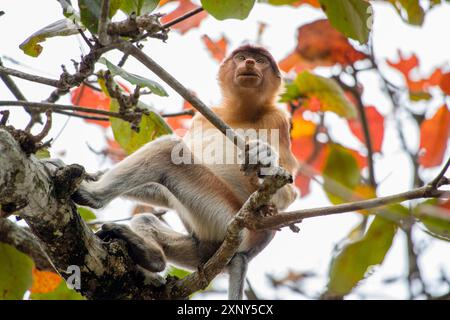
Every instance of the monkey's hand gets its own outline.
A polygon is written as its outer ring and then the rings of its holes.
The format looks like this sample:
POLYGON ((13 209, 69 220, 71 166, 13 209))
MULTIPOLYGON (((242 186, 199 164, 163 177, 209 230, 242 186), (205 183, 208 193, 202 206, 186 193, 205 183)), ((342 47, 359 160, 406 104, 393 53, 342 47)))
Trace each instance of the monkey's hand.
POLYGON ((268 144, 261 140, 251 140, 247 143, 246 143, 244 155, 244 162, 241 167, 241 169, 247 176, 255 172, 257 173, 258 177, 263 177, 268 174, 265 172, 268 168, 272 168, 277 166, 279 157, 278 153, 268 144))
POLYGON ((120 239, 126 242, 129 254, 131 258, 136 264, 149 271, 154 272, 159 272, 164 270, 166 265, 166 260, 162 248, 154 241, 147 241, 131 230, 128 226, 111 223, 102 224, 102 229, 95 234, 104 241, 108 242, 114 239, 120 239))

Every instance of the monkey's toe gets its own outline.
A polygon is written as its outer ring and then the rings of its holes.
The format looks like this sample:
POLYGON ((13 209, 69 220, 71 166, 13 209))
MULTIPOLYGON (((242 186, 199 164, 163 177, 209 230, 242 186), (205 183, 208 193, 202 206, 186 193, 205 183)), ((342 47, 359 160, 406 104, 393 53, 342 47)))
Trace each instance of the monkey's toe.
POLYGON ((128 226, 111 223, 108 223, 103 225, 101 230, 95 234, 104 241, 108 242, 114 239, 120 239, 126 242, 129 255, 134 262, 143 268, 153 272, 159 272, 164 270, 166 266, 166 259, 162 249, 158 244, 148 242, 132 231, 128 226))

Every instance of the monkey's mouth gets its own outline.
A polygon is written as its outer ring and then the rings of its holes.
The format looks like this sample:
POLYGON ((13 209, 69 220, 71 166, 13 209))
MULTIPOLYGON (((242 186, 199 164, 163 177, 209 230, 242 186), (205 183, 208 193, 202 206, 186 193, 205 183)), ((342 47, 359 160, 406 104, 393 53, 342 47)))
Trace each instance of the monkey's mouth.
POLYGON ((239 77, 249 77, 260 78, 259 74, 252 72, 243 72, 237 75, 239 77))

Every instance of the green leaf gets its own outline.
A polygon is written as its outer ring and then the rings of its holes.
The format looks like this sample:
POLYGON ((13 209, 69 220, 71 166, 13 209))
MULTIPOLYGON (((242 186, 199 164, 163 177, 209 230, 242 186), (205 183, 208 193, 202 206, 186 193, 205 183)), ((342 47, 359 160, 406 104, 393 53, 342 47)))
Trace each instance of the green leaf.
POLYGON ((36 155, 35 153, 36 158, 41 159, 46 159, 50 158, 50 153, 48 149, 39 149, 36 153, 36 155))
POLYGON ((295 100, 299 98, 310 98, 315 97, 320 101, 323 111, 330 111, 335 113, 342 117, 349 118, 355 118, 357 114, 355 106, 346 98, 342 89, 334 80, 313 74, 307 71, 299 73, 293 83, 286 86, 286 93, 281 96, 281 100, 287 102, 285 101, 295 100))
POLYGON ((326 161, 323 173, 324 182, 323 187, 330 201, 334 204, 338 204, 349 201, 352 195, 352 191, 360 184, 361 175, 356 159, 348 150, 341 146, 337 145, 330 145, 330 152, 326 161))
POLYGON ((419 219, 428 230, 430 235, 439 239, 443 240, 450 241, 450 211, 445 208, 438 206, 438 199, 431 199, 418 204, 412 211, 414 216, 419 219))
POLYGON ((0 300, 22 300, 25 293, 32 285, 32 274, 33 262, 31 258, 9 245, 0 242, 0 300))
POLYGON ((232 19, 238 19, 242 20, 247 18, 254 5, 255 0, 225 0, 227 1, 219 0, 201 0, 201 3, 204 9, 214 17, 219 20, 232 19))
MULTIPOLYGON (((80 9, 80 15, 81 21, 86 28, 92 33, 97 33, 98 29, 98 24, 101 13, 101 6, 102 0, 78 0, 78 4, 80 9)), ((109 18, 113 17, 121 5, 122 0, 111 0, 110 7, 109 18)))
POLYGON ((152 12, 157 6, 159 2, 159 0, 128 0, 126 1, 122 1, 121 6, 120 4, 120 9, 129 15, 134 12, 135 12, 137 16, 145 14, 152 12))
POLYGON ((74 23, 67 19, 61 19, 41 29, 34 33, 18 46, 23 50, 25 54, 35 57, 39 56, 43 49, 43 47, 39 43, 44 41, 48 38, 58 36, 67 36, 79 33, 78 28, 74 23))
MULTIPOLYGON (((110 118, 112 128, 115 139, 126 152, 130 154, 149 142, 160 136, 171 133, 171 130, 162 118, 156 112, 149 112, 149 115, 143 115, 139 126, 139 133, 133 130, 130 123, 116 118, 110 118)), ((111 99, 110 110, 114 112, 119 112, 119 105, 116 99, 111 99)))
POLYGON ((375 217, 366 234, 359 240, 350 243, 343 248, 332 260, 329 273, 328 292, 331 296, 343 296, 349 293, 365 276, 370 267, 381 264, 390 248, 397 229, 395 224, 380 217, 375 217))
POLYGON ((421 6, 419 0, 388 0, 388 2, 392 4, 395 8, 399 14, 402 19, 409 24, 414 25, 420 26, 423 24, 425 16, 425 11, 421 6))
POLYGON ((364 0, 319 0, 320 3, 323 10, 326 14, 330 22, 333 26, 347 37, 357 40, 361 43, 367 43, 370 31, 372 20, 372 13, 373 11, 369 2, 364 0))
POLYGON ((426 92, 414 92, 410 91, 409 94, 409 96, 410 100, 415 101, 420 101, 425 100, 427 101, 431 99, 432 97, 432 95, 430 93, 426 92))
POLYGON ((133 74, 126 71, 122 68, 116 66, 104 58, 99 58, 98 62, 105 64, 113 76, 118 75, 124 79, 135 85, 142 87, 147 87, 153 93, 160 96, 169 96, 165 90, 161 85, 154 81, 145 78, 138 75, 133 74))
POLYGON ((192 273, 191 272, 186 270, 182 269, 172 266, 170 266, 167 272, 167 275, 174 276, 178 278, 178 279, 182 279, 192 273))
POLYGON ((283 103, 284 103, 296 100, 300 97, 301 97, 302 94, 300 90, 295 82, 285 83, 285 90, 281 96, 280 97, 280 102, 283 103))
POLYGON ((72 21, 75 20, 76 22, 80 22, 80 16, 79 14, 73 7, 70 0, 57 0, 60 4, 63 10, 63 14, 64 16, 72 21))
POLYGON ((80 215, 84 221, 89 221, 94 220, 96 219, 96 215, 90 210, 84 207, 77 207, 77 210, 80 215))
POLYGON ((65 281, 61 281, 61 282, 58 287, 54 290, 50 292, 44 293, 32 293, 29 297, 33 300, 85 300, 85 298, 79 293, 72 289, 69 289, 65 281))

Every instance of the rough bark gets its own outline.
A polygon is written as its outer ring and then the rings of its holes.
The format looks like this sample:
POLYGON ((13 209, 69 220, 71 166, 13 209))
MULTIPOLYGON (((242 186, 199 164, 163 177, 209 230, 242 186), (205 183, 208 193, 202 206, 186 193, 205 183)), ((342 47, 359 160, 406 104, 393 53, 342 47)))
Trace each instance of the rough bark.
POLYGON ((72 275, 66 272, 68 267, 72 265, 79 266, 81 273, 81 287, 79 291, 89 299, 144 299, 165 298, 164 286, 157 286, 157 279, 146 274, 132 261, 123 242, 119 240, 105 243, 98 238, 81 218, 69 197, 73 187, 72 182, 79 180, 84 175, 81 167, 74 165, 58 171, 54 174, 50 173, 41 162, 32 155, 27 156, 21 149, 19 145, 8 131, 0 128, 0 202, 3 209, 7 207, 20 208, 18 214, 27 222, 31 231, 42 243, 46 252, 58 272, 65 278, 72 275))

